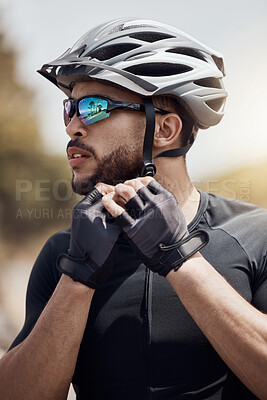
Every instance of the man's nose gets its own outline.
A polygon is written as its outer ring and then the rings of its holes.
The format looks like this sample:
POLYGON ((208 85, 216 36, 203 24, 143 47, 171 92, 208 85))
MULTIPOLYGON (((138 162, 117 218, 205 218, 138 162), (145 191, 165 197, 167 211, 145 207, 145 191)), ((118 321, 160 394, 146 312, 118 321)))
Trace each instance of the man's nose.
POLYGON ((75 114, 69 123, 66 128, 66 132, 72 140, 78 137, 86 137, 88 134, 88 128, 77 116, 77 114, 75 114))

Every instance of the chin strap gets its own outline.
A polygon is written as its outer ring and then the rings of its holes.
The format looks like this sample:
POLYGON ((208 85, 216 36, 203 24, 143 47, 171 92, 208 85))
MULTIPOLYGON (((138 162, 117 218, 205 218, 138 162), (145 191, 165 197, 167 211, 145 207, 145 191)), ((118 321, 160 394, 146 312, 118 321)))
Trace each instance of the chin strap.
POLYGON ((155 111, 153 103, 151 98, 143 98, 143 100, 146 116, 146 128, 143 146, 143 167, 140 176, 151 176, 153 177, 156 173, 156 167, 154 164, 155 159, 159 157, 179 157, 185 155, 191 147, 194 141, 194 137, 192 134, 189 141, 189 144, 183 147, 164 151, 156 155, 152 160, 152 152, 154 136, 155 126, 155 111))
POLYGON ((145 106, 146 120, 146 128, 143 146, 143 167, 141 172, 141 176, 154 176, 156 172, 156 168, 153 162, 152 157, 152 151, 154 135, 155 127, 155 112, 153 103, 151 98, 143 98, 144 108, 145 106))

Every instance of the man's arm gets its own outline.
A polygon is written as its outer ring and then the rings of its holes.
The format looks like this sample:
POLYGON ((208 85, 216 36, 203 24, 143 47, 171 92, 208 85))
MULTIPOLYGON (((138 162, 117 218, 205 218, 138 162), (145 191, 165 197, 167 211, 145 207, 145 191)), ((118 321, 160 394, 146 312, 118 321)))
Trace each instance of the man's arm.
POLYGON ((6 400, 51 400, 65 400, 67 395, 74 371, 77 357, 86 324, 94 290, 74 280, 63 274, 53 294, 28 337, 20 344, 5 355, 0 361, 0 394, 6 400))
POLYGON ((252 306, 231 287, 226 281, 198 252, 184 263, 177 271, 172 270, 165 276, 190 314, 217 352, 230 368, 256 396, 263 400, 267 400, 267 381, 266 377, 267 365, 267 316, 252 306))

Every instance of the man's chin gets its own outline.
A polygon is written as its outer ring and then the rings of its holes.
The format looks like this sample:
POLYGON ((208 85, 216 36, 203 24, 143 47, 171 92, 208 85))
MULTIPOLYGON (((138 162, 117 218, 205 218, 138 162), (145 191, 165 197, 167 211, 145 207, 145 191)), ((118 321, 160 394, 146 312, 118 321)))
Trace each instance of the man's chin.
POLYGON ((137 154, 129 154, 128 150, 125 146, 121 146, 106 157, 98 160, 96 168, 92 174, 83 173, 73 172, 72 185, 73 191, 78 194, 85 195, 90 192, 97 183, 102 182, 114 186, 121 182, 131 179, 136 178, 143 165, 142 157, 140 157, 141 151, 140 148, 137 154))
POLYGON ((91 176, 87 176, 82 178, 78 178, 78 177, 73 175, 72 182, 71 181, 73 191, 78 194, 82 195, 86 195, 87 194, 93 189, 96 184, 100 182, 115 186, 119 183, 123 183, 126 180, 132 179, 137 177, 137 172, 130 172, 127 174, 121 174, 121 177, 117 176, 112 176, 102 175, 96 174, 91 176))
POLYGON ((81 195, 85 195, 91 191, 97 182, 89 176, 82 178, 78 178, 74 176, 73 176, 71 184, 72 184, 72 188, 74 192, 81 195))

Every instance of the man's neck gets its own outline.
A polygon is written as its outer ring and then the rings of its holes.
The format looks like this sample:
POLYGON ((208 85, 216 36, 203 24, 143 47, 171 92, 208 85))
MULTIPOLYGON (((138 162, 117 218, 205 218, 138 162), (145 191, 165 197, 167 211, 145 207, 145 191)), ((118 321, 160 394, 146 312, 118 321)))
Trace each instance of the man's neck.
POLYGON ((200 200, 200 195, 199 193, 192 183, 189 177, 187 172, 185 163, 183 159, 176 159, 172 158, 166 159, 167 158, 161 159, 159 157, 157 164, 157 174, 155 175, 155 179, 174 194, 188 224, 192 221, 196 214, 199 206, 200 200))

